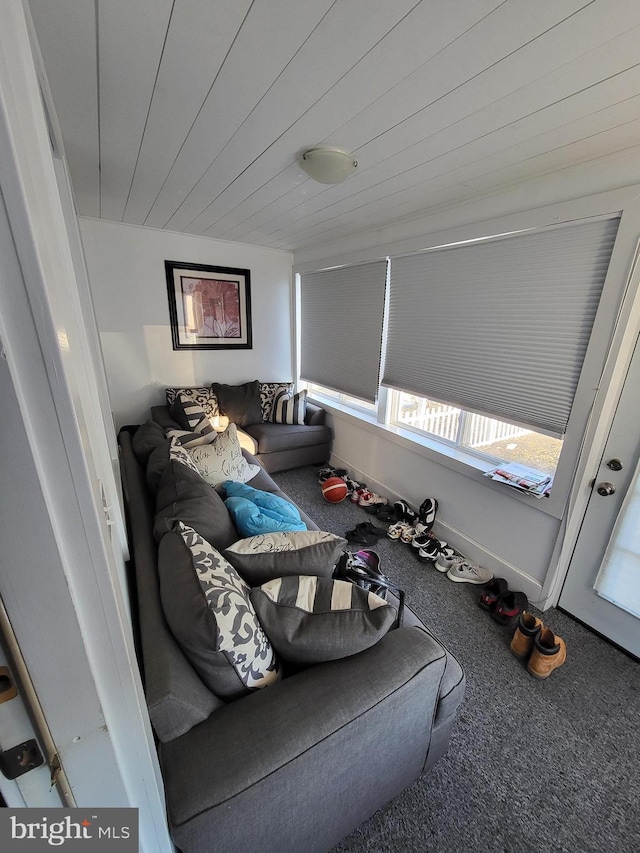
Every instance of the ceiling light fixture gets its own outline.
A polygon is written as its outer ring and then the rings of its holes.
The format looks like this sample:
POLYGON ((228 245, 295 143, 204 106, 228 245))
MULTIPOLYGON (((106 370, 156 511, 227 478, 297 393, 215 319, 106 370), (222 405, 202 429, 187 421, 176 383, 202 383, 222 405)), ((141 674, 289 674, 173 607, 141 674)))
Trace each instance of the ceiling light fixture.
POLYGON ((299 162, 301 167, 313 180, 326 184, 334 184, 339 183, 348 177, 356 170, 358 163, 348 152, 338 148, 319 146, 310 149, 304 152, 299 162))

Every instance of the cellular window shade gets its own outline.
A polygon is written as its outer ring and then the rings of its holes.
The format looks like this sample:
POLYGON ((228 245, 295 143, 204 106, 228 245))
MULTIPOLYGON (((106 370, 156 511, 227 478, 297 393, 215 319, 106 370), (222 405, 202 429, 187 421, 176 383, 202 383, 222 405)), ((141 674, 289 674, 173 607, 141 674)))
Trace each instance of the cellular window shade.
POLYGON ((303 379, 371 402, 375 401, 378 389, 381 353, 386 281, 386 260, 301 275, 301 375, 303 379))
POLYGON ((505 420, 513 421, 553 435, 564 435, 619 224, 618 217, 581 222, 488 241, 393 258, 391 268, 387 341, 383 385, 505 420))

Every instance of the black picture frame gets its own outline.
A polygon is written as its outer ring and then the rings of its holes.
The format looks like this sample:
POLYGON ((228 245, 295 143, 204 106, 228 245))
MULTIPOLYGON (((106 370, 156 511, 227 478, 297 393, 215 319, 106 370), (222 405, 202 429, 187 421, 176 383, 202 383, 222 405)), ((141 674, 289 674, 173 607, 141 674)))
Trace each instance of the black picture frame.
POLYGON ((250 270, 246 269, 165 260, 166 275, 173 350, 252 349, 250 270))

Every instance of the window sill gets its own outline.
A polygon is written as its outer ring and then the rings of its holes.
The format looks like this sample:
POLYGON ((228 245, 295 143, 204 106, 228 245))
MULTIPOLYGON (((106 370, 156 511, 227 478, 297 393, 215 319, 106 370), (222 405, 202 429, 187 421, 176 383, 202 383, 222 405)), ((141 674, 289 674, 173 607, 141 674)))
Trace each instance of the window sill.
POLYGON ((491 467, 489 463, 467 452, 462 448, 444 443, 403 428, 397 425, 380 423, 374 416, 347 406, 317 393, 310 400, 330 412, 333 416, 357 423, 364 430, 378 435, 383 434, 385 439, 429 460, 452 470, 481 484, 485 487, 529 506, 533 509, 556 518, 561 519, 564 502, 558 499, 558 495, 552 495, 548 498, 538 498, 529 497, 508 486, 495 482, 484 476, 484 472, 491 467))

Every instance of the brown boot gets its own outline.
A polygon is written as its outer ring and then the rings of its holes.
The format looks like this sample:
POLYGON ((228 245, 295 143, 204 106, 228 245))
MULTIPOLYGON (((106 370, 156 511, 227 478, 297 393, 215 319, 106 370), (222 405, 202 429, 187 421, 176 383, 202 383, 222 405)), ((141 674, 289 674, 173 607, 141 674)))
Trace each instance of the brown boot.
POLYGON ((566 645, 564 640, 555 635, 548 627, 544 627, 535 638, 534 647, 527 668, 529 673, 537 679, 545 679, 566 661, 566 645))
POLYGON ((513 654, 518 658, 523 659, 527 658, 533 649, 535 637, 544 627, 542 621, 528 612, 523 611, 518 618, 516 630, 511 641, 510 648, 513 654))

